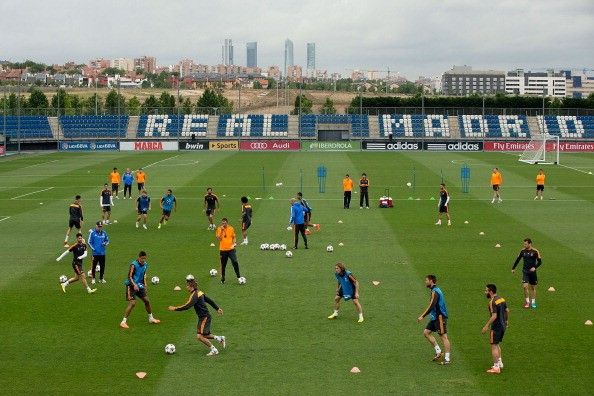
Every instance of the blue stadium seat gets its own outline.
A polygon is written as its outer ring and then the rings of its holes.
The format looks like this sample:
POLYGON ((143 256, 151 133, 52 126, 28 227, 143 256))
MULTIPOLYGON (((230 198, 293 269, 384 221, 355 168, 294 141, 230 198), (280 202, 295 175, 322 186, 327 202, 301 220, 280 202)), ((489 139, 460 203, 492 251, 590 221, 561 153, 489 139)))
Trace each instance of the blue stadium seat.
POLYGON ((14 139, 19 137, 22 139, 53 139, 51 128, 47 117, 43 116, 5 116, 0 116, 0 134, 5 132, 5 136, 14 139))
MULTIPOLYGON (((563 139, 579 139, 583 138, 590 139, 594 138, 594 116, 557 116, 549 115, 544 117, 544 132, 553 135, 558 136, 563 139)), ((541 115, 537 117, 540 132, 543 132, 543 119, 541 115)))
POLYGON ((391 132, 393 137, 397 138, 424 137, 435 137, 446 138, 450 137, 450 131, 449 122, 446 116, 438 115, 414 115, 392 114, 384 114, 379 116, 380 136, 387 137, 391 132))
POLYGON ((219 116, 219 122, 217 128, 217 136, 222 137, 284 137, 288 136, 288 115, 278 115, 266 114, 262 115, 242 114, 228 114, 219 116))
POLYGON ((89 116, 63 116, 59 117, 59 122, 63 132, 64 138, 114 138, 125 137, 127 129, 129 117, 126 115, 91 115, 89 116))

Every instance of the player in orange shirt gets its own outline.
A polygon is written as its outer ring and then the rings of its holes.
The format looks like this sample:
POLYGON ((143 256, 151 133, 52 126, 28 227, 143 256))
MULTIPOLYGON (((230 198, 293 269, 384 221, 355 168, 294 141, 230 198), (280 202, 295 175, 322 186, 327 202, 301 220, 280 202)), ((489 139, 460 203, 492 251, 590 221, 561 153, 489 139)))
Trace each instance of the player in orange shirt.
POLYGON ((493 191, 493 195, 492 202, 494 204, 497 199, 500 204, 502 201, 500 194, 500 188, 502 184, 503 180, 502 181, 502 176, 498 168, 494 168, 492 173, 491 176, 491 183, 493 191))
POLYGON ((221 283, 225 284, 225 273, 228 260, 230 258, 238 281, 241 276, 235 248, 236 244, 236 235, 233 227, 228 224, 227 218, 223 218, 221 221, 221 225, 216 229, 216 236, 219 241, 220 258, 221 266, 221 283))
POLYGON ((141 193, 145 186, 146 178, 146 174, 143 170, 143 168, 139 168, 135 173, 136 177, 139 195, 141 193))
POLYGON ((353 181, 350 177, 349 174, 346 174, 345 177, 342 182, 343 186, 344 195, 343 204, 344 209, 349 209, 350 205, 351 197, 353 186, 353 181))
POLYGON ((114 167, 112 172, 109 174, 109 178, 112 186, 112 195, 117 199, 119 199, 118 195, 119 185, 121 181, 120 173, 116 167, 114 167))
POLYGON ((541 200, 543 199, 543 195, 545 182, 545 175, 543 169, 540 169, 538 174, 536 176, 536 194, 534 198, 534 200, 540 199, 541 200))

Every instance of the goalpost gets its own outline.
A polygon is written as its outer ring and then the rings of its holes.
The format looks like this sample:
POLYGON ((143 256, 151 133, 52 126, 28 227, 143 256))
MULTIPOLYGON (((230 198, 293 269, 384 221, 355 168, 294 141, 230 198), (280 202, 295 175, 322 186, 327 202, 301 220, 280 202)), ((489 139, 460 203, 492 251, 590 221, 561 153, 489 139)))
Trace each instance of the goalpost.
POLYGON ((533 135, 526 148, 519 158, 519 161, 531 164, 559 164, 559 136, 544 134, 533 135))

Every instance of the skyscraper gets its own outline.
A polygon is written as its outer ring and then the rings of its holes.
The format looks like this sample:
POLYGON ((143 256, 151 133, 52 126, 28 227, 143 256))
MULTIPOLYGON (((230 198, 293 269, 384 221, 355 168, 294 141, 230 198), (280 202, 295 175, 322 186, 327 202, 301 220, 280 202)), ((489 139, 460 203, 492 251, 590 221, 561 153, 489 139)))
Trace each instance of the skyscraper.
POLYGON ((223 65, 232 65, 234 64, 233 57, 233 49, 232 40, 230 39, 224 39, 224 44, 222 48, 222 61, 223 65))
POLYGON ((307 43, 307 69, 308 71, 312 71, 316 69, 316 54, 315 43, 307 43))
POLYGON ((249 42, 246 44, 247 58, 247 62, 246 66, 249 67, 253 67, 253 68, 257 67, 257 42, 249 42))
POLYGON ((284 58, 284 76, 288 76, 287 75, 288 68, 294 65, 293 48, 293 43, 290 39, 286 39, 285 41, 284 58))

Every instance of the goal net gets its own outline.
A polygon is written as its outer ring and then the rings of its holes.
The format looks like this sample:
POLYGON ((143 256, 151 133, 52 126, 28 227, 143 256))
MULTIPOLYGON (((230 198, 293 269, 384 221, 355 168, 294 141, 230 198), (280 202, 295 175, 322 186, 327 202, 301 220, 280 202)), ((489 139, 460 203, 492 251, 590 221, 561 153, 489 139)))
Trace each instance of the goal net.
POLYGON ((519 161, 532 164, 559 164, 559 136, 544 134, 534 135, 521 155, 519 161))

